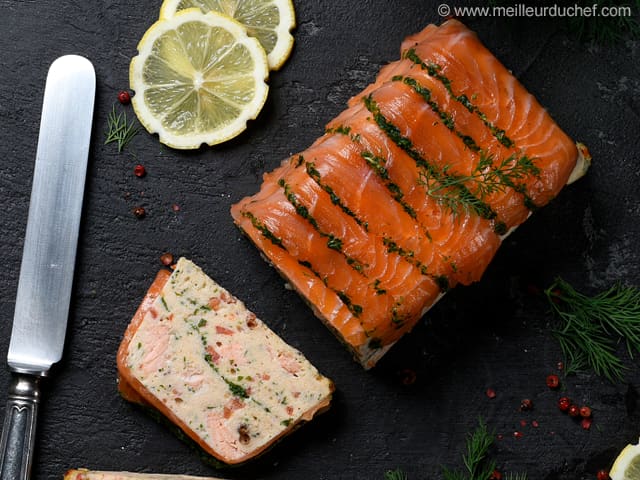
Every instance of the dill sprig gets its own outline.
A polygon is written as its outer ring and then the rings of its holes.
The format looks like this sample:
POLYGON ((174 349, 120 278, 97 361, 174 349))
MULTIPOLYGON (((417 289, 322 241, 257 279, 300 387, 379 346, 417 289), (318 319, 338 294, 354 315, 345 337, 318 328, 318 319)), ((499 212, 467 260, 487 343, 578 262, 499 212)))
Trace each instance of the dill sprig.
POLYGON ((124 148, 135 136, 140 131, 132 119, 131 123, 127 121, 126 113, 122 112, 118 114, 114 105, 107 119, 107 131, 105 135, 106 137, 104 144, 106 145, 110 143, 117 142, 118 152, 121 153, 124 148))
POLYGON ((419 183, 426 187, 428 195, 434 198, 454 214, 458 213, 462 210, 467 211, 473 206, 473 200, 483 203, 487 196, 499 192, 503 192, 508 188, 513 188, 522 192, 522 187, 517 183, 530 175, 539 175, 540 171, 532 159, 525 155, 519 156, 513 154, 497 162, 494 156, 481 152, 479 162, 469 175, 451 174, 449 164, 442 168, 442 175, 437 176, 425 169, 421 169, 419 183), (471 195, 468 199, 460 194, 459 186, 466 186, 471 195))
POLYGON ((533 160, 525 155, 518 157, 512 155, 504 159, 497 165, 494 164, 494 159, 492 155, 487 156, 483 154, 475 171, 482 173, 482 178, 477 183, 478 193, 482 198, 493 193, 500 192, 504 192, 507 187, 512 188, 519 188, 515 181, 521 180, 530 175, 539 176, 540 172, 539 168, 535 165, 533 160))
POLYGON ((487 480, 495 469, 495 461, 487 459, 489 449, 493 443, 494 434, 490 432, 482 419, 480 419, 478 427, 468 436, 466 443, 466 452, 462 457, 465 468, 465 471, 457 470, 451 470, 443 466, 443 478, 446 480, 487 480))
MULTIPOLYGON (((640 23, 638 23, 638 12, 640 8, 640 0, 623 1, 617 0, 600 0, 597 5, 598 11, 602 12, 604 8, 613 9, 618 9, 618 15, 610 15, 606 16, 599 14, 590 16, 578 15, 567 18, 568 30, 580 40, 593 42, 602 45, 609 45, 617 43, 628 37, 632 39, 640 39, 640 23)), ((593 3, 589 0, 581 0, 576 3, 588 6, 593 3)))
POLYGON ((603 376, 612 382, 622 380, 626 368, 617 352, 617 345, 624 340, 629 357, 633 357, 634 352, 640 352, 640 290, 634 287, 618 284, 594 296, 588 296, 577 291, 567 282, 559 277, 545 292, 554 312, 560 319, 561 325, 552 332, 559 342, 565 358, 568 371, 572 372, 590 367, 598 375, 603 376))
POLYGON ((399 469, 395 469, 397 470, 390 470, 386 472, 385 473, 385 477, 384 475, 385 480, 407 480, 408 478, 406 474, 401 470, 399 469))
MULTIPOLYGON (((451 470, 446 467, 442 469, 444 480, 489 480, 496 467, 496 462, 488 457, 489 451, 494 441, 495 436, 494 432, 490 431, 481 417, 479 423, 473 432, 468 435, 466 443, 466 452, 462 458, 464 466, 464 470, 451 470)), ((516 474, 512 473, 505 476, 505 480, 527 480, 526 474, 516 474)))
MULTIPOLYGON (((597 2, 596 11, 591 14, 567 16, 562 18, 561 27, 580 41, 590 42, 600 45, 610 45, 618 43, 626 39, 640 39, 640 24, 638 20, 638 14, 640 10, 640 0, 601 0, 597 2), (604 8, 611 12, 613 8, 617 15, 603 15, 604 8)), ((539 0, 535 2, 522 2, 538 8, 551 7, 557 4, 562 7, 556 0, 539 0)), ((488 0, 488 5, 492 7, 503 6, 510 6, 517 2, 513 0, 488 0)), ((585 8, 592 8, 595 3, 591 0, 576 0, 570 5, 585 8)))

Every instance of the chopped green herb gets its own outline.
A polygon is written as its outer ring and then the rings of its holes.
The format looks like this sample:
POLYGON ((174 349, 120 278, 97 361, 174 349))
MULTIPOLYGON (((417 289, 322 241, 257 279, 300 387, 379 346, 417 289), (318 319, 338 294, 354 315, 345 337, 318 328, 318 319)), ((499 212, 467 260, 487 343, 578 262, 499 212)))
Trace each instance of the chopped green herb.
POLYGON ((340 291, 336 292, 338 296, 351 312, 356 318, 362 314, 363 310, 362 306, 353 303, 349 296, 344 292, 340 291))
POLYGON ((330 197, 333 204, 338 206, 343 212, 351 217, 366 231, 368 231, 368 224, 360 219, 350 208, 346 206, 334 191, 331 186, 325 184, 322 180, 320 172, 316 168, 314 163, 308 162, 305 165, 307 173, 330 197))
POLYGON ((392 307, 391 316, 391 322, 394 328, 399 329, 404 326, 407 319, 407 315, 400 312, 399 308, 401 305, 399 301, 392 307))
POLYGON ((276 236, 256 217, 252 213, 247 211, 243 211, 242 214, 244 217, 249 218, 255 228, 262 233, 263 236, 269 240, 275 245, 281 248, 286 251, 286 249, 283 244, 282 240, 276 236))
POLYGON ((381 281, 378 279, 377 278, 374 282, 373 287, 376 292, 376 295, 380 295, 388 293, 387 292, 385 289, 381 288, 380 287, 381 281))
POLYGON ((359 273, 364 275, 364 265, 358 260, 346 254, 343 250, 343 241, 334 235, 326 232, 321 229, 318 223, 310 213, 307 207, 301 204, 296 195, 282 177, 278 181, 278 185, 284 189, 285 196, 289 202, 295 209, 297 214, 308 221, 315 230, 323 237, 328 238, 327 245, 328 248, 338 251, 346 258, 347 263, 359 273))
MULTIPOLYGON (((417 214, 414 208, 405 201, 403 200, 404 194, 401 189, 400 186, 390 180, 388 171, 385 167, 386 160, 383 158, 375 155, 369 151, 365 151, 360 154, 366 162, 381 179, 384 180, 385 185, 392 195, 392 198, 402 206, 405 212, 409 214, 413 219, 417 219, 417 214)), ((428 237, 428 232, 425 233, 428 237)))
POLYGON ((160 298, 161 302, 163 305, 165 309, 165 310, 170 311, 170 310, 167 305, 165 298, 162 295, 160 298))
POLYGON ((332 235, 329 235, 329 239, 327 243, 327 246, 331 249, 337 250, 338 251, 342 251, 342 246, 343 244, 341 239, 336 237, 332 235))
POLYGON ((249 396, 246 390, 241 386, 232 382, 227 379, 224 379, 228 386, 232 394, 241 398, 249 398, 249 396))
POLYGON ((466 95, 456 95, 453 90, 451 84, 451 80, 441 74, 441 66, 433 63, 425 64, 413 48, 404 52, 403 57, 410 60, 423 69, 427 71, 428 75, 436 79, 441 82, 448 92, 452 99, 462 104, 468 111, 477 115, 490 130, 499 142, 508 148, 512 147, 516 144, 506 136, 505 131, 499 128, 489 121, 486 115, 475 105, 471 103, 466 95))

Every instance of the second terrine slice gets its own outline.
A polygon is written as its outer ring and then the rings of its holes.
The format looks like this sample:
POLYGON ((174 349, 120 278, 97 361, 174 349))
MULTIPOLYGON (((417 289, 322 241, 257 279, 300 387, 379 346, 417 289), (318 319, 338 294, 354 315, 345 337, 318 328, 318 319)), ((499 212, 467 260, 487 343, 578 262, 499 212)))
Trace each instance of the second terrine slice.
POLYGON ((85 469, 73 469, 66 472, 63 480, 222 480, 222 479, 211 477, 203 477, 187 475, 160 474, 144 473, 138 473, 121 471, 117 472, 113 471, 96 471, 85 469))

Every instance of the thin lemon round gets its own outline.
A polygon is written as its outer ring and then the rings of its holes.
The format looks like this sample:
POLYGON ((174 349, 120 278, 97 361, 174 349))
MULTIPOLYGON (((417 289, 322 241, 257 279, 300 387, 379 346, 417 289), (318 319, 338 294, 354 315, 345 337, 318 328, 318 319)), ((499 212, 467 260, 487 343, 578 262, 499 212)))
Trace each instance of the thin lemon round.
POLYGON ((243 24, 247 29, 249 35, 258 39, 267 54, 270 70, 278 70, 283 65, 290 55, 294 43, 294 39, 290 32, 296 25, 294 6, 291 0, 164 0, 159 13, 161 18, 170 18, 178 12, 188 8, 197 7, 204 12, 215 11, 226 14, 243 24))
POLYGON ((633 445, 629 444, 622 450, 616 459, 611 469, 609 474, 612 480, 636 480, 640 479, 640 443, 633 445))
POLYGON ((205 14, 196 8, 183 11, 170 18, 160 20, 150 27, 138 44, 138 55, 132 59, 130 67, 130 86, 135 93, 131 103, 140 122, 150 133, 158 133, 161 143, 177 149, 195 149, 203 144, 214 145, 233 138, 246 129, 247 121, 257 117, 267 98, 268 87, 265 81, 268 76, 268 66, 265 52, 256 39, 248 36, 243 26, 229 17, 213 12, 205 14))

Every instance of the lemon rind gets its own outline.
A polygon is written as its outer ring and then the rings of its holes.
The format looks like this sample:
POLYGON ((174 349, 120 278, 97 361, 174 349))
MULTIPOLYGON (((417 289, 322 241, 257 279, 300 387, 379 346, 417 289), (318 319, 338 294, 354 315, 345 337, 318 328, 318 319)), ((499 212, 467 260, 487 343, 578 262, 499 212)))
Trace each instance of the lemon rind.
POLYGON ((625 472, 632 460, 636 457, 640 455, 640 439, 638 444, 629 444, 623 448, 623 450, 619 453, 612 466, 609 473, 612 480, 625 480, 625 472))
MULTIPOLYGON (((279 23, 274 29, 278 39, 276 44, 271 52, 267 56, 268 64, 270 70, 275 71, 279 70, 290 56, 294 45, 294 38, 291 32, 296 26, 295 9, 292 0, 283 0, 282 2, 272 1, 278 7, 280 19, 279 23)), ((177 6, 180 0, 164 0, 160 8, 160 19, 167 19, 172 17, 178 13, 177 6)))
POLYGON ((267 57, 262 47, 256 39, 247 35, 244 26, 232 18, 217 12, 202 13, 197 7, 179 12, 171 18, 161 18, 148 29, 138 44, 138 55, 133 58, 130 65, 129 76, 130 86, 135 92, 131 103, 141 124, 152 134, 158 134, 160 142, 170 147, 178 149, 195 149, 204 144, 211 146, 216 145, 235 137, 247 129, 247 121, 256 119, 265 104, 268 93, 268 86, 266 82, 269 73, 267 57), (237 43, 244 44, 251 54, 256 66, 256 70, 262 70, 259 75, 255 75, 255 93, 251 102, 244 106, 239 116, 232 122, 223 128, 207 132, 185 135, 175 134, 167 130, 162 124, 162 120, 151 112, 144 101, 144 92, 147 86, 142 79, 142 70, 145 60, 149 55, 156 40, 165 33, 188 21, 201 21, 212 27, 226 28, 232 35, 237 43))
POLYGON ((291 32, 296 26, 295 10, 292 1, 290 0, 287 2, 287 8, 279 8, 280 17, 280 21, 276 30, 278 40, 274 48, 267 57, 269 62, 269 68, 275 71, 279 70, 284 64, 289 57, 293 48, 294 42, 294 38, 291 32))

